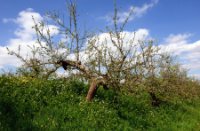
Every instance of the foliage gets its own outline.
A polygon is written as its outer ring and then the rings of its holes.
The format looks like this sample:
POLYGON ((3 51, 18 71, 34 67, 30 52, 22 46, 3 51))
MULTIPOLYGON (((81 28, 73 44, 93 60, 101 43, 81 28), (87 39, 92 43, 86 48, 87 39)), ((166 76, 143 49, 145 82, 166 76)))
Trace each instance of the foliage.
POLYGON ((72 81, 67 81, 62 79, 54 80, 47 80, 24 77, 1 76, 0 81, 0 130, 187 130, 199 130, 200 112, 199 114, 200 106, 199 99, 188 101, 187 100, 174 97, 174 101, 169 102, 162 104, 159 108, 154 108, 151 106, 148 93, 140 92, 134 96, 129 94, 125 94, 114 92, 111 90, 106 91, 101 88, 99 89, 93 102, 89 103, 84 100, 88 85, 76 80, 72 81))

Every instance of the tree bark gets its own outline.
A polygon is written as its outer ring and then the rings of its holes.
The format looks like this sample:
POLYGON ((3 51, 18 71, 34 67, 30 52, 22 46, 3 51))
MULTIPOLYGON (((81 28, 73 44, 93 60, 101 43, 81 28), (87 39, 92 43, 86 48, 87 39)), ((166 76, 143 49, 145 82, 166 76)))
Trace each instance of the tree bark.
POLYGON ((93 82, 91 82, 89 90, 87 94, 86 99, 87 101, 91 101, 94 97, 94 96, 96 93, 98 86, 98 81, 94 80, 91 81, 93 82))

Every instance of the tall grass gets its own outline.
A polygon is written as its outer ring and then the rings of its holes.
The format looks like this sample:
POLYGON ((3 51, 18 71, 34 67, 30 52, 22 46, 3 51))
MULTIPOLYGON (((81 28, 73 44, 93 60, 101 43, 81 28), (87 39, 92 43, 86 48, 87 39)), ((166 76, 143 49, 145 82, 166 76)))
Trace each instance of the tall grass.
POLYGON ((177 103, 169 102, 164 103, 159 107, 152 107, 150 101, 148 93, 143 92, 134 95, 117 93, 111 90, 106 91, 100 88, 97 92, 93 102, 85 102, 85 96, 87 92, 88 86, 78 81, 50 80, 47 81, 40 79, 8 77, 0 77, 0 130, 74 130, 150 130, 179 130, 183 131, 194 130, 200 130, 200 101, 192 101, 190 102, 176 99, 177 103))

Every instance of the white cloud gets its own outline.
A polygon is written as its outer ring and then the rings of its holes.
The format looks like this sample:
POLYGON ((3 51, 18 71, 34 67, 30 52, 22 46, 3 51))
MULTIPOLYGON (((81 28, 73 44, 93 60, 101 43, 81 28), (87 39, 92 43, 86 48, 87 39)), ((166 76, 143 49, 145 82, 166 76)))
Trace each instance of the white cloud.
POLYGON ((20 12, 18 15, 18 17, 13 21, 19 26, 18 28, 15 32, 15 35, 20 38, 24 40, 28 40, 32 39, 35 34, 35 30, 32 27, 34 26, 34 22, 33 20, 34 18, 35 22, 39 22, 43 20, 43 17, 38 13, 33 11, 33 9, 29 8, 25 10, 20 12))
MULTIPOLYGON (((120 33, 121 37, 122 39, 123 37, 123 48, 126 49, 130 47, 130 44, 134 45, 135 44, 140 40, 145 40, 149 35, 149 31, 146 29, 139 29, 137 30, 132 32, 126 31, 120 33), (130 41, 130 40, 134 40, 135 41, 130 41)), ((101 44, 101 46, 97 45, 98 47, 102 47, 102 46, 106 47, 111 50, 113 50, 114 53, 117 49, 114 48, 116 48, 111 41, 110 36, 110 34, 108 33, 102 33, 98 35, 99 42, 98 40, 97 44, 101 44)))
POLYGON ((11 66, 10 65, 12 66, 19 67, 22 63, 19 59, 14 56, 9 55, 7 50, 6 47, 7 47, 11 50, 17 51, 20 44, 21 46, 22 44, 21 49, 21 54, 22 56, 26 56, 30 50, 28 47, 28 45, 33 45, 36 43, 33 41, 29 41, 27 42, 20 39, 12 39, 9 41, 9 45, 5 46, 0 46, 0 60, 1 58, 0 65, 2 67, 6 67, 7 65, 11 66))
MULTIPOLYGON (((125 50, 129 50, 129 48, 134 47, 134 45, 138 43, 139 40, 146 40, 149 36, 149 30, 142 28, 132 32, 126 31, 120 33, 121 37, 124 37, 123 42, 123 46, 121 47, 125 50)), ((102 50, 107 49, 113 56, 116 55, 120 55, 119 50, 116 49, 116 46, 113 45, 113 42, 111 42, 110 35, 109 33, 105 32, 106 33, 101 33, 96 36, 94 36, 94 39, 98 41, 95 42, 95 47, 96 45, 97 49, 102 50)), ((96 51, 93 47, 93 50, 87 50, 81 51, 79 55, 80 57, 81 62, 84 63, 88 61, 88 59, 95 59, 94 55, 96 52, 96 51)), ((75 60, 76 58, 75 54, 71 54, 66 57, 66 58, 70 60, 75 60)), ((89 48, 89 44, 87 42, 86 44, 86 48, 89 48)), ((89 39, 92 40, 93 38, 89 39)), ((62 52, 61 49, 60 51, 62 52)))
MULTIPOLYGON (((34 28, 33 28, 35 24, 35 23, 39 23, 39 22, 43 21, 44 18, 37 12, 36 13, 33 9, 29 8, 20 12, 19 13, 17 18, 16 19, 10 18, 4 18, 3 21, 4 23, 13 22, 18 25, 18 27, 14 32, 14 33, 17 37, 18 38, 22 39, 23 40, 29 40, 33 39, 33 38, 35 35, 36 34, 34 28)), ((53 35, 57 35, 59 33, 58 28, 57 26, 53 25, 49 25, 44 28, 48 29, 47 28, 50 30, 50 34, 53 35)), ((46 33, 47 34, 45 31, 44 34, 46 33)))
MULTIPOLYGON (((157 4, 159 0, 153 0, 149 3, 146 3, 141 6, 142 7, 134 6, 130 6, 128 10, 126 11, 124 11, 118 12, 118 23, 123 23, 129 15, 129 17, 129 21, 131 21, 144 15, 149 9, 153 7, 157 4), (129 12, 133 12, 133 13, 130 17, 129 14, 131 13, 129 12)), ((108 13, 110 14, 105 15, 107 16, 101 17, 104 19, 109 22, 112 22, 113 21, 112 14, 108 13)))
MULTIPOLYGON (((195 41, 193 42, 189 42, 189 38, 191 37, 191 34, 178 34, 176 35, 172 34, 168 36, 165 41, 164 44, 160 45, 163 51, 166 51, 178 56, 179 60, 180 58, 180 63, 181 63, 183 67, 188 69, 192 72, 196 72, 195 75, 196 76, 200 76, 200 40, 195 41)), ((192 73, 191 75, 193 75, 192 73)))
MULTIPOLYGON (((80 56, 83 63, 87 61, 88 61, 88 59, 92 60, 96 59, 97 53, 100 53, 96 50, 101 50, 103 54, 106 53, 105 59, 110 60, 109 56, 112 55, 112 57, 117 59, 120 58, 120 52, 114 44, 115 42, 117 43, 117 41, 116 37, 114 37, 112 38, 114 42, 111 41, 110 34, 106 32, 105 33, 101 33, 94 37, 94 39, 92 38, 89 40, 97 40, 93 43, 92 47, 94 46, 97 48, 90 48, 90 44, 86 43, 86 47, 91 49, 84 51, 86 52, 81 52, 80 56)), ((138 41, 142 40, 146 40, 149 36, 149 32, 147 29, 143 29, 143 28, 135 31, 129 32, 131 31, 125 31, 120 33, 121 37, 123 40, 121 47, 122 48, 124 52, 131 50, 130 55, 134 55, 134 50, 140 49, 139 48, 138 41)), ((69 56, 72 58, 75 58, 73 57, 69 56)))
MULTIPOLYGON (((25 10, 20 12, 19 11, 18 17, 14 19, 12 18, 4 18, 3 21, 4 23, 11 22, 17 24, 18 27, 17 28, 14 32, 14 33, 16 36, 16 38, 12 38, 7 42, 6 46, 0 46, 0 67, 3 68, 7 66, 12 66, 17 67, 21 65, 22 63, 17 57, 9 55, 7 50, 6 48, 7 46, 10 50, 17 51, 20 44, 21 49, 20 54, 25 57, 29 54, 30 54, 31 50, 29 47, 33 47, 33 46, 37 47, 39 45, 36 43, 35 36, 35 30, 32 28, 34 25, 33 17, 36 23, 42 21, 44 18, 37 12, 33 11, 33 9, 29 8, 25 10)), ((51 36, 52 35, 56 35, 59 33, 58 28, 57 26, 53 25, 47 25, 47 27, 50 31, 51 36)))
POLYGON ((200 46, 200 40, 193 42, 192 43, 188 42, 188 40, 191 36, 191 34, 178 34, 176 35, 172 34, 168 36, 165 41, 161 46, 163 50, 167 51, 172 52, 176 55, 183 55, 184 53, 184 57, 186 55, 188 55, 188 57, 193 58, 193 57, 195 58, 197 57, 200 50, 199 48, 200 46), (193 55, 190 54, 192 53, 193 55))
MULTIPOLYGON (((48 28, 50 32, 51 37, 52 36, 56 36, 55 35, 59 34, 59 28, 57 26, 53 25, 49 25, 45 28, 48 28)), ((47 35, 46 33, 45 35, 47 35)))

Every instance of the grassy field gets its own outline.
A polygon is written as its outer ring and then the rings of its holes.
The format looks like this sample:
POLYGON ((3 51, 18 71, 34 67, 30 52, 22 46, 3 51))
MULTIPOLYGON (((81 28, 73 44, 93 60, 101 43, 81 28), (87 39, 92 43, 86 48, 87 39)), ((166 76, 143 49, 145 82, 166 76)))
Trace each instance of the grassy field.
POLYGON ((150 101, 149 95, 146 93, 142 93, 133 95, 123 94, 118 94, 110 90, 104 90, 100 88, 97 93, 93 102, 86 102, 85 97, 87 92, 88 86, 80 82, 76 81, 52 80, 41 80, 22 78, 0 77, 0 130, 54 130, 128 130, 147 130, 174 131, 178 130, 183 131, 200 130, 200 101, 186 101, 178 99, 173 102, 165 102, 159 107, 152 107, 150 101))

